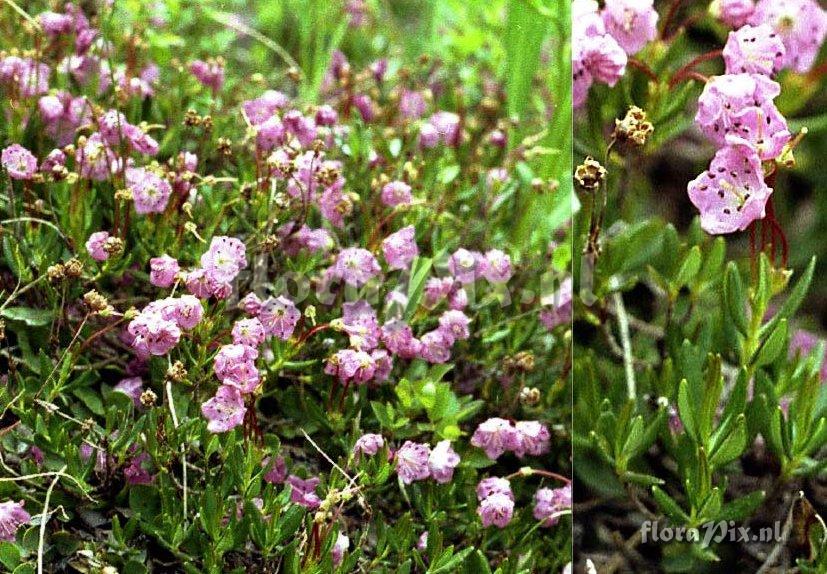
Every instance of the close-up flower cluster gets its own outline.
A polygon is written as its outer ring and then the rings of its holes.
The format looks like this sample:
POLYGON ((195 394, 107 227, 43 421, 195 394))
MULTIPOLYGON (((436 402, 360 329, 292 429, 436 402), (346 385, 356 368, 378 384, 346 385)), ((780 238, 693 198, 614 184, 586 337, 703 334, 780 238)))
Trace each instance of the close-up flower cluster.
POLYGON ((0 452, 0 563, 5 572, 560 572, 571 560, 570 342, 571 294, 569 237, 571 149, 568 3, 509 0, 476 5, 456 1, 340 2, 4 1, 0 5, 0 452))
POLYGON ((574 570, 589 572, 827 572, 827 482, 827 385, 823 384, 824 343, 823 280, 825 181, 820 160, 826 150, 824 42, 827 35, 827 11, 817 0, 573 1, 573 65, 575 182, 579 210, 574 216, 573 315, 574 570))

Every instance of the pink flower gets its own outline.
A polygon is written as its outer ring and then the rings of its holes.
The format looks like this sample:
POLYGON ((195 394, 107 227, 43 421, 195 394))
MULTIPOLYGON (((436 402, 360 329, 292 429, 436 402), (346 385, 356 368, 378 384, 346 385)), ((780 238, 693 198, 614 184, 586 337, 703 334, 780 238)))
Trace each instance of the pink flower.
POLYGON ((805 73, 812 68, 827 33, 827 14, 815 0, 759 0, 748 22, 753 25, 768 24, 778 33, 786 48, 785 66, 799 73, 805 73))
POLYGON ((657 35, 657 29, 658 15, 653 6, 653 0, 613 0, 606 3, 602 15, 607 31, 629 55, 635 54, 643 48, 646 43, 655 39, 657 35))
POLYGON ((225 236, 217 236, 212 239, 209 248, 200 258, 201 265, 210 279, 218 283, 227 283, 233 280, 243 268, 247 267, 246 254, 246 247, 242 241, 236 238, 225 236))
POLYGON ((513 449, 517 456, 521 457, 527 454, 534 456, 540 456, 547 453, 550 449, 550 433, 545 425, 537 421, 518 421, 515 426, 517 441, 513 449))
POLYGON ((143 389, 142 379, 139 377, 130 377, 122 379, 113 387, 113 391, 122 393, 129 397, 133 402, 136 407, 140 407, 141 403, 140 399, 143 389))
POLYGON ((280 456, 273 459, 270 457, 266 458, 262 463, 263 467, 268 469, 263 478, 267 482, 273 484, 280 484, 285 481, 286 473, 286 467, 284 458, 280 456))
POLYGON ((179 326, 173 321, 163 317, 160 311, 150 308, 143 311, 128 324, 127 331, 134 337, 132 346, 139 355, 166 355, 178 342, 182 333, 179 326))
POLYGON ((200 60, 194 60, 189 67, 190 71, 202 85, 209 88, 214 92, 220 91, 224 82, 224 67, 221 63, 214 61, 207 62, 200 60))
POLYGON ((332 126, 336 124, 338 120, 338 114, 334 108, 326 104, 317 108, 315 119, 316 124, 322 126, 332 126))
POLYGON ((29 514, 24 508, 24 502, 7 501, 0 504, 0 540, 14 542, 17 530, 23 525, 29 522, 31 518, 29 514))
POLYGON ((232 331, 233 342, 238 345, 244 345, 256 347, 263 343, 266 336, 264 327, 258 318, 251 318, 236 321, 233 326, 232 331))
POLYGON ((110 236, 108 232, 104 231, 99 231, 90 235, 85 245, 87 251, 94 260, 101 262, 106 260, 109 258, 109 254, 105 249, 105 245, 110 236))
POLYGON ((203 317, 203 307, 201 301, 194 296, 185 294, 177 298, 170 298, 166 299, 169 305, 164 313, 165 317, 174 321, 182 329, 189 330, 193 328, 200 322, 203 317))
POLYGON ((269 298, 261 304, 258 316, 268 336, 274 336, 282 340, 287 340, 291 337, 296 326, 301 316, 301 314, 292 301, 284 296, 280 296, 276 298, 269 298))
POLYGON ((482 500, 494 494, 502 494, 512 499, 513 501, 513 494, 511 489, 510 482, 508 479, 497 477, 487 477, 479 482, 476 488, 476 493, 478 500, 482 500))
POLYGON ((454 279, 449 277, 441 278, 432 277, 427 280, 423 291, 423 297, 425 306, 429 308, 435 307, 439 302, 450 294, 454 287, 454 279))
POLYGON ((755 4, 754 0, 713 0, 710 6, 710 13, 716 18, 728 26, 734 29, 738 29, 748 22, 755 9, 755 4))
POLYGON ((238 305, 246 314, 253 316, 258 316, 262 306, 262 303, 259 297, 255 293, 251 292, 246 295, 245 297, 240 300, 238 305))
POLYGON ((305 480, 293 475, 287 477, 287 482, 291 487, 291 501, 312 510, 320 506, 321 501, 315 491, 321 480, 317 477, 312 477, 305 480))
MULTIPOLYGON (((81 177, 88 178, 97 181, 103 181, 107 179, 121 167, 122 162, 109 147, 106 146, 100 134, 96 132, 89 136, 84 145, 78 148, 76 158, 79 173, 81 177)), ((127 170, 127 178, 129 175, 129 170, 127 170)), ((129 180, 126 185, 129 187, 129 180)))
POLYGON ((364 248, 344 248, 338 255, 333 267, 333 277, 341 279, 347 284, 358 288, 365 284, 371 279, 381 273, 381 268, 373 255, 364 248))
POLYGON ((456 280, 464 284, 469 284, 474 282, 481 272, 480 262, 484 260, 480 253, 469 251, 463 248, 459 248, 450 257, 448 263, 449 270, 456 280))
POLYGON ((344 349, 337 352, 328 359, 324 371, 327 374, 336 376, 342 384, 348 384, 351 382, 358 384, 365 383, 373 379, 376 369, 376 362, 371 355, 363 351, 359 351, 351 349, 344 349))
POLYGON ((61 170, 59 169, 65 167, 66 157, 65 153, 59 149, 53 149, 47 156, 40 165, 40 171, 44 174, 51 175, 61 170))
POLYGON ((27 98, 49 92, 49 79, 52 70, 46 63, 39 63, 30 58, 22 58, 15 56, 8 56, 0 61, 0 82, 11 83, 15 85, 21 96, 27 98))
POLYGON ((471 445, 482 448, 490 459, 495 460, 505 452, 517 449, 519 444, 519 438, 516 430, 514 426, 510 421, 500 418, 490 418, 479 425, 472 436, 470 441, 471 445))
POLYGON ((18 180, 29 180, 33 177, 37 170, 37 159, 31 152, 22 146, 15 143, 3 149, 0 159, 10 178, 18 180))
POLYGON ((344 331, 349 335, 351 346, 357 349, 368 351, 374 349, 378 344, 380 333, 376 312, 366 301, 362 300, 352 302, 344 303, 342 322, 344 331))
POLYGON ((252 125, 258 125, 262 123, 272 116, 278 111, 286 107, 289 102, 288 97, 283 93, 273 90, 268 90, 259 97, 253 100, 247 100, 242 103, 242 108, 245 114, 252 125))
POLYGON ((284 125, 277 116, 273 116, 256 126, 256 145, 261 151, 268 152, 284 143, 286 131, 284 125))
POLYGON ((424 113, 426 109, 426 104, 425 99, 422 93, 418 91, 414 91, 403 89, 400 95, 399 104, 399 112, 401 117, 406 119, 413 120, 419 119, 424 113))
POLYGON ((723 146, 729 143, 746 143, 755 149, 762 160, 770 160, 778 156, 791 137, 785 120, 774 105, 773 100, 780 92, 780 85, 762 74, 729 74, 722 76, 713 77, 706 85, 699 99, 695 120, 705 135, 719 146, 723 146))
POLYGON ((358 94, 352 98, 352 102, 354 106, 359 112, 361 117, 364 122, 370 122, 376 117, 376 111, 374 101, 366 94, 358 94))
POLYGON ((452 112, 442 111, 438 111, 431 116, 428 122, 435 130, 443 144, 449 147, 457 147, 461 141, 460 119, 458 115, 452 112))
POLYGON ((383 186, 381 193, 381 200, 386 206, 393 207, 400 205, 408 205, 412 202, 411 187, 407 183, 400 181, 391 181, 383 186))
POLYGON ((150 459, 149 453, 143 452, 142 453, 130 459, 123 471, 127 484, 131 485, 144 484, 151 484, 154 478, 145 467, 143 463, 150 459))
POLYGON ((453 343, 456 340, 465 340, 470 336, 469 329, 470 320, 462 311, 456 310, 447 310, 439 317, 439 329, 447 339, 453 343))
POLYGON ((331 550, 332 560, 334 566, 338 566, 342 562, 345 552, 348 550, 350 542, 348 537, 341 532, 338 532, 336 540, 331 550))
POLYGON ((708 170, 689 183, 688 190, 690 200, 700 211, 702 228, 710 234, 724 234, 746 229, 755 220, 765 217, 765 205, 772 192, 764 181, 761 161, 756 153, 744 145, 724 147, 717 152, 708 170))
POLYGON ((164 255, 150 259, 150 283, 155 286, 163 288, 167 288, 172 286, 180 269, 177 259, 165 254, 164 255))
POLYGON ((442 330, 437 329, 424 334, 420 339, 419 356, 428 362, 438 364, 447 362, 450 358, 450 348, 453 342, 442 330))
POLYGON ((244 400, 239 390, 222 384, 218 389, 215 396, 202 404, 201 408, 203 416, 209 421, 207 428, 210 432, 217 433, 226 432, 242 424, 247 409, 244 405, 244 400))
POLYGON ((373 456, 381 449, 384 447, 384 439, 381 434, 365 433, 356 442, 353 448, 353 452, 355 456, 364 455, 373 456))
POLYGON ((56 36, 62 34, 69 34, 73 29, 73 18, 67 14, 62 14, 50 11, 45 11, 37 15, 37 19, 46 34, 50 36, 56 36))
POLYGON ((241 344, 223 345, 214 358, 214 370, 217 377, 224 385, 228 385, 237 389, 243 394, 251 393, 257 388, 260 382, 260 376, 255 364, 255 360, 258 356, 258 351, 253 347, 241 344))
POLYGON ((573 286, 571 277, 566 277, 561 283, 559 288, 555 293, 541 299, 541 304, 549 306, 540 311, 540 320, 547 329, 551 330, 559 325, 570 324, 572 320, 572 308, 573 286))
POLYGON ((450 482, 452 480, 455 467, 459 464, 460 460, 459 456, 452 448, 449 440, 441 440, 431 451, 428 461, 428 465, 431 477, 438 483, 443 484, 450 482))
POLYGON ((127 188, 132 194, 136 212, 140 214, 155 213, 163 213, 166 208, 172 189, 169 182, 152 171, 145 168, 128 168, 126 172, 127 188))
POLYGON ((430 471, 428 463, 430 452, 430 447, 426 444, 415 443, 411 441, 406 441, 395 454, 396 462, 396 470, 400 478, 404 484, 410 484, 415 481, 427 479, 430 475, 430 471))
POLYGON ((419 253, 415 238, 415 229, 413 225, 409 225, 390 235, 383 240, 382 245, 383 254, 388 266, 392 269, 407 269, 412 261, 419 253))
POLYGON ((786 50, 778 34, 768 25, 764 24, 756 27, 746 25, 738 30, 729 33, 728 39, 723 51, 727 74, 747 73, 771 76, 778 72, 783 66, 786 50))
POLYGON ((283 116, 282 120, 288 132, 294 135, 302 146, 308 146, 315 140, 317 133, 317 129, 313 118, 304 116, 297 110, 290 110, 283 116))
POLYGON ((537 490, 534 497, 534 505, 533 514, 534 518, 542 522, 542 526, 549 527, 555 525, 558 521, 560 513, 571 509, 572 503, 572 488, 570 483, 558 489, 542 488, 537 490))
POLYGON ((436 128, 430 123, 425 123, 420 127, 419 140, 419 144, 422 149, 432 149, 438 144, 440 135, 436 128))
POLYGON ((412 330, 408 324, 400 319, 394 319, 385 323, 381 329, 381 339, 386 348, 391 352, 403 358, 412 358, 419 353, 420 342, 413 337, 412 330))
POLYGON ((510 256, 498 249, 492 249, 485 253, 485 260, 486 264, 482 267, 481 273, 490 283, 506 283, 511 277, 513 273, 510 256))
POLYGON ((514 503, 513 499, 502 493, 495 493, 480 501, 478 512, 483 526, 487 527, 494 525, 500 528, 506 527, 511 520, 513 515, 514 503))

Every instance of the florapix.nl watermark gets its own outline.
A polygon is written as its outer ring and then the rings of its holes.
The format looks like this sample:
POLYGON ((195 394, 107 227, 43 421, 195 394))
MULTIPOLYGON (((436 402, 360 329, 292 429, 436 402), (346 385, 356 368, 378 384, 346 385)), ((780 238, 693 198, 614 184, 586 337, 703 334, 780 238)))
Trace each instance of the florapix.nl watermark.
POLYGON ((657 521, 644 521, 640 527, 642 543, 666 543, 675 542, 698 543, 705 547, 724 542, 745 542, 760 543, 777 542, 782 540, 783 521, 776 521, 773 525, 756 528, 739 525, 734 521, 725 521, 707 522, 697 527, 675 526, 657 521))

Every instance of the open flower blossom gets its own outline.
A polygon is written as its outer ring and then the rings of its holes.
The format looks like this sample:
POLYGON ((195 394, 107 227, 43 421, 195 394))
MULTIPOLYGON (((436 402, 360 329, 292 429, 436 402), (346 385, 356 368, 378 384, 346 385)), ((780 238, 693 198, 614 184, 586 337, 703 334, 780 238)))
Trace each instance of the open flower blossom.
POLYGON ((385 260, 390 269, 407 269, 412 261, 419 253, 415 238, 415 229, 413 225, 409 225, 390 235, 385 238, 382 243, 382 248, 385 260))
POLYGON ((136 408, 141 406, 140 398, 143 391, 143 380, 139 377, 129 377, 120 380, 113 388, 112 390, 127 395, 132 401, 136 408))
POLYGON ((489 477, 479 482, 476 491, 479 502, 478 513, 484 527, 494 525, 500 528, 507 526, 513 516, 514 504, 514 497, 508 480, 497 477, 489 477))
POLYGON ((260 376, 255 364, 259 352, 253 347, 243 344, 222 345, 214 359, 214 371, 217 377, 223 384, 236 388, 243 394, 251 393, 257 388, 260 382, 260 376))
POLYGON ((558 522, 560 513, 571 509, 572 503, 572 488, 570 483, 556 489, 542 488, 537 490, 534 496, 534 504, 533 515, 535 519, 542 521, 542 525, 549 528, 558 522))
POLYGON ((159 257, 150 258, 150 283, 155 286, 163 288, 167 288, 173 285, 180 270, 178 260, 165 254, 159 257))
POLYGON ((215 396, 202 404, 201 409, 203 415, 208 421, 207 429, 211 432, 216 433, 226 432, 242 424, 246 411, 243 397, 237 388, 221 384, 216 392, 215 396))
POLYGON ((365 284, 371 279, 381 273, 381 269, 376 259, 370 252, 363 248, 351 247, 342 250, 338 255, 332 269, 332 277, 341 279, 347 284, 358 288, 365 284))
POLYGON ((438 483, 443 484, 450 482, 453 477, 454 470, 460 461, 460 457, 453 449, 449 440, 441 440, 431 451, 428 460, 428 465, 431 477, 438 483))
POLYGON ((127 188, 132 194, 136 212, 140 214, 157 213, 163 213, 166 208, 169 199, 172 193, 172 188, 168 181, 151 170, 146 168, 130 168, 126 170, 127 188))
POLYGON ((474 446, 482 448, 490 459, 495 460, 507 451, 512 451, 519 448, 519 440, 516 429, 510 421, 501 418, 493 417, 479 424, 472 436, 470 443, 474 446))
POLYGON ((701 174, 688 185, 689 198, 700 211, 702 228, 710 234, 725 234, 746 229, 754 220, 764 218, 766 204, 773 190, 766 185, 760 159, 756 153, 746 145, 732 145, 720 149, 715 155, 708 170, 701 174))
MULTIPOLYGON (((285 296, 279 296, 274 298, 269 298, 260 304, 259 308, 256 313, 267 335, 276 337, 282 340, 287 340, 291 337, 298 322, 302 315, 293 302, 285 296)), ((252 299, 247 304, 254 307, 252 299)))
POLYGON ((291 487, 291 501, 312 510, 317 508, 321 505, 321 500, 315 491, 320 482, 319 477, 313 477, 306 479, 302 479, 295 475, 289 475, 286 481, 291 487))
POLYGON ((109 258, 109 254, 105 248, 106 242, 110 236, 108 232, 104 231, 100 231, 91 234, 88 239, 85 245, 87 251, 94 260, 101 262, 106 260, 109 258))
POLYGON ((364 351, 349 349, 344 349, 337 352, 327 360, 324 371, 327 374, 336 376, 342 384, 363 384, 373 379, 376 372, 377 365, 374 357, 370 354, 364 351))
POLYGON ((607 33, 606 26, 599 12, 598 3, 594 0, 573 0, 572 5, 572 70, 573 84, 572 103, 575 108, 581 108, 584 104, 590 88, 595 81, 611 86, 615 85, 625 72, 628 59, 627 53, 613 36, 607 33))
POLYGON ((31 152, 22 146, 15 143, 3 149, 0 159, 4 168, 12 179, 21 180, 28 180, 32 178, 37 170, 37 159, 31 152))
POLYGON ((745 25, 749 20, 755 10, 755 0, 713 0, 709 7, 709 12, 716 18, 733 29, 737 29, 745 25))
POLYGON ((719 147, 743 142, 755 149, 762 161, 776 158, 791 138, 786 121, 774 105, 773 100, 780 92, 780 85, 764 75, 739 73, 713 77, 705 86, 703 92, 699 98, 695 121, 706 136, 719 147))
POLYGON ((517 440, 514 451, 519 458, 525 455, 540 456, 550 451, 550 434, 547 427, 543 424, 537 421, 517 421, 515 425, 517 440))
POLYGON ((31 517, 24 507, 23 501, 18 502, 10 501, 0 503, 0 540, 11 542, 15 540, 17 530, 23 525, 29 522, 31 517))
POLYGON ((404 484, 410 484, 415 481, 424 480, 430 476, 429 459, 431 452, 430 447, 426 444, 416 443, 411 441, 407 441, 395 452, 396 466, 397 473, 404 484))
POLYGON ((768 25, 763 24, 755 27, 748 25, 743 26, 736 31, 730 32, 723 51, 727 74, 735 74, 742 73, 772 76, 782 69, 786 52, 786 49, 779 35, 768 25))
POLYGON ((653 6, 653 0, 613 0, 606 3, 602 16, 607 31, 629 55, 639 52, 647 42, 654 40, 657 35, 657 29, 658 15, 653 6))
POLYGON ((190 71, 202 85, 209 88, 215 92, 219 92, 223 86, 224 80, 224 67, 222 62, 216 60, 212 60, 208 62, 201 60, 194 60, 189 67, 190 71))
POLYGON ((808 72, 812 67, 827 34, 827 13, 816 0, 759 0, 747 22, 753 25, 768 24, 781 38, 786 50, 784 66, 800 73, 808 72))
POLYGON ((353 452, 355 456, 363 455, 372 456, 376 454, 383 448, 385 443, 384 439, 381 434, 367 433, 358 438, 353 448, 353 452))
POLYGON ((242 319, 235 322, 231 332, 234 343, 238 345, 246 345, 252 347, 256 347, 260 345, 264 342, 266 335, 264 327, 258 318, 251 318, 247 319, 242 319))

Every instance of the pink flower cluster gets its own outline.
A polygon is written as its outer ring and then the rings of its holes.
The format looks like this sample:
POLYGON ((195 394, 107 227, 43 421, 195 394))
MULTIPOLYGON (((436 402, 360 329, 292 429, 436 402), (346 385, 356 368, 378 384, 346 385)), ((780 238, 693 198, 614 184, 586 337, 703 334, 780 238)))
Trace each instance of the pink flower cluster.
POLYGON ((629 57, 642 49, 645 44, 656 37, 658 16, 654 9, 652 0, 617 0, 610 2, 601 10, 596 0, 574 0, 572 4, 572 50, 573 106, 577 109, 584 104, 590 88, 596 81, 613 87, 624 74, 629 57))
POLYGON ((551 527, 557 523, 561 514, 566 511, 571 509, 572 503, 572 487, 570 482, 562 487, 556 489, 542 488, 537 490, 534 497, 534 506, 533 515, 535 519, 542 521, 542 525, 546 527, 551 527))
POLYGON ((573 287, 572 278, 569 276, 562 281, 558 290, 549 296, 541 299, 541 303, 544 307, 540 312, 539 318, 542 323, 549 331, 560 325, 570 325, 573 317, 573 287))
POLYGON ((521 458, 526 455, 540 456, 550 451, 550 433, 545 425, 537 421, 521 421, 514 423, 505 419, 493 417, 479 424, 470 441, 472 445, 483 449, 490 459, 495 460, 506 452, 512 452, 521 458))
MULTIPOLYGON (((778 40, 783 46, 784 50, 774 53, 754 54, 753 59, 764 65, 773 61, 777 66, 776 71, 782 68, 789 68, 799 73, 805 73, 811 69, 827 34, 827 12, 814 0, 760 0, 756 3, 752 0, 714 0, 711 10, 721 21, 735 29, 765 26, 772 30, 773 38, 778 40)), ((766 45, 766 41, 759 38, 758 42, 766 45)))
POLYGON ((701 130, 718 148, 709 168, 688 185, 689 198, 700 211, 702 227, 710 234, 723 234, 745 230, 752 222, 765 216, 765 208, 773 190, 765 183, 762 162, 774 160, 783 152, 791 137, 786 121, 772 101, 780 94, 780 85, 770 77, 782 67, 790 65, 789 52, 800 48, 784 42, 780 33, 770 24, 758 22, 755 26, 747 24, 730 34, 723 52, 726 65, 726 74, 709 79, 700 98, 695 120, 701 130))
POLYGON ((23 501, 18 502, 10 501, 0 503, 0 540, 14 542, 17 531, 21 526, 29 522, 31 517, 24 507, 23 501))
POLYGON ((246 254, 246 247, 242 241, 236 238, 224 236, 213 237, 208 249, 200 258, 201 267, 186 273, 185 282, 188 291, 197 297, 204 299, 211 297, 219 299, 226 299, 232 291, 231 283, 243 268, 247 267, 246 254))
POLYGON ((460 456, 452 449, 450 441, 442 440, 433 449, 426 444, 407 441, 395 452, 396 470, 401 481, 406 484, 431 478, 442 485, 452 481, 454 470, 460 461, 460 456))
POLYGON ((479 503, 477 511, 485 528, 494 525, 500 528, 506 527, 513 517, 514 505, 514 496, 508 479, 496 477, 489 477, 480 481, 477 487, 476 492, 479 503))
POLYGON ((31 180, 37 171, 37 158, 28 150, 22 146, 15 143, 3 149, 0 159, 3 167, 7 172, 10 178, 18 180, 31 180))
POLYGON ((197 298, 190 295, 184 295, 180 297, 160 299, 150 303, 127 325, 127 338, 131 347, 139 357, 147 358, 151 355, 159 356, 167 354, 179 342, 182 332, 194 328, 201 320, 203 316, 203 308, 201 303, 197 298))

